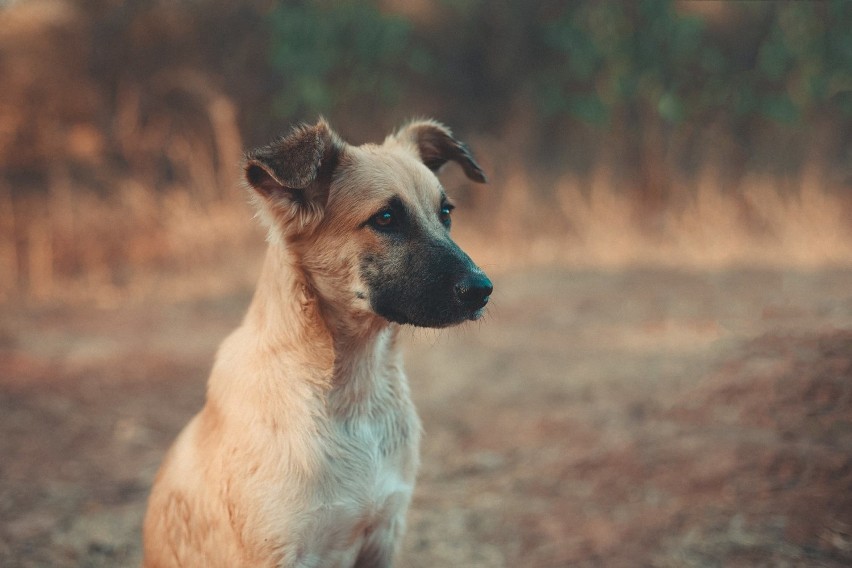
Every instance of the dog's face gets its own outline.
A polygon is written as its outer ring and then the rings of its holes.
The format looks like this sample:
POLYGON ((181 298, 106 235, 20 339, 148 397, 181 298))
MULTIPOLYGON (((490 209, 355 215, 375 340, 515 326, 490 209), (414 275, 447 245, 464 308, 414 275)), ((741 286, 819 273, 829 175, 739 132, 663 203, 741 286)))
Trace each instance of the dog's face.
POLYGON ((246 178, 258 194, 261 211, 271 224, 272 237, 283 239, 296 255, 307 277, 327 305, 349 314, 377 316, 393 322, 429 327, 442 327, 481 317, 492 290, 491 281, 449 237, 453 207, 434 173, 447 161, 459 162, 470 179, 484 183, 484 175, 463 144, 454 139, 445 127, 430 121, 414 122, 388 138, 382 145, 349 146, 341 141, 322 121, 316 125, 295 130, 289 137, 247 154, 246 178))

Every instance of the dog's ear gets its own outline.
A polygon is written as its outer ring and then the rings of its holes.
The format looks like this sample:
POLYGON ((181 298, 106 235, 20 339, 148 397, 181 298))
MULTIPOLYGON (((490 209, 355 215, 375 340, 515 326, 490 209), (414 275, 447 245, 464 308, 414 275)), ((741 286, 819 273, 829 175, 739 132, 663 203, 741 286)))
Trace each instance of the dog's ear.
POLYGON ((453 161, 459 164, 468 178, 479 183, 486 183, 485 175, 480 167, 475 161, 466 145, 453 137, 449 128, 434 120, 418 120, 409 123, 389 138, 391 138, 414 149, 425 165, 436 174, 447 161, 453 161))
POLYGON ((286 224, 297 219, 300 229, 320 219, 327 200, 331 179, 345 145, 322 118, 314 126, 304 125, 294 128, 290 134, 262 147, 247 152, 244 161, 245 178, 254 191, 262 211, 272 214, 272 218, 286 224))

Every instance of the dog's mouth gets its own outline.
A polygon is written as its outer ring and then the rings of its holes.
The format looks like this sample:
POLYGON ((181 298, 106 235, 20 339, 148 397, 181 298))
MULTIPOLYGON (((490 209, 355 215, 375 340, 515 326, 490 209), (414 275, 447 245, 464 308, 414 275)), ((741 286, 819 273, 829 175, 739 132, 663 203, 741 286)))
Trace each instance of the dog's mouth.
POLYGON ((484 317, 484 310, 478 310, 477 312, 465 315, 461 317, 455 317, 450 319, 435 317, 410 317, 397 312, 393 313, 379 314, 387 320, 391 322, 403 325, 411 325, 415 327, 432 328, 446 328, 461 324, 467 321, 475 321, 484 317))

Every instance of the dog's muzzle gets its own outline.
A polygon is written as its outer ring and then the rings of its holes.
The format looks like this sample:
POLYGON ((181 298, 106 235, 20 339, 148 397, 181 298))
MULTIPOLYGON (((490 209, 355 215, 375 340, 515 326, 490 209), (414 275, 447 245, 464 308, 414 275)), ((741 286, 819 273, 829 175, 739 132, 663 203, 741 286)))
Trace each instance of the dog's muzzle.
POLYGON ((480 318, 493 290, 492 282, 454 242, 445 237, 436 241, 416 241, 398 249, 396 256, 378 263, 372 255, 369 262, 362 263, 362 275, 370 290, 370 301, 375 313, 393 322, 424 327, 444 327, 480 318))

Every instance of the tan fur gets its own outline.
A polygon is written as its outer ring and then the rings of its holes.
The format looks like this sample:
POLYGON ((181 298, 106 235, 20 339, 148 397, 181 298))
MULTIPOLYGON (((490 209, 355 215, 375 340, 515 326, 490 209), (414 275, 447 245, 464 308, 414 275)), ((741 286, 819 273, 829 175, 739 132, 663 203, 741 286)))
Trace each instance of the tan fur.
MULTIPOLYGON (((285 150, 294 145, 299 161, 291 171, 294 189, 309 188, 311 201, 295 211, 297 196, 258 190, 254 197, 270 232, 270 244, 257 290, 243 322, 220 346, 209 380, 206 404, 181 433, 167 455, 154 483, 144 524, 144 567, 263 567, 390 566, 399 543, 418 465, 420 424, 411 401, 396 342, 398 328, 372 312, 357 270, 359 254, 386 246, 373 232, 359 227, 392 193, 404 190, 417 215, 432 216, 441 188, 432 172, 418 158, 418 149, 403 130, 380 145, 349 147, 339 154, 333 182, 324 188, 320 183, 329 149, 343 146, 323 121, 312 129, 306 127, 279 145, 285 150)), ((275 169, 263 167, 252 172, 262 183, 287 185, 275 169)))

